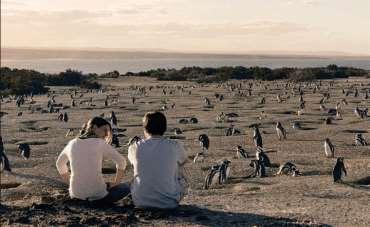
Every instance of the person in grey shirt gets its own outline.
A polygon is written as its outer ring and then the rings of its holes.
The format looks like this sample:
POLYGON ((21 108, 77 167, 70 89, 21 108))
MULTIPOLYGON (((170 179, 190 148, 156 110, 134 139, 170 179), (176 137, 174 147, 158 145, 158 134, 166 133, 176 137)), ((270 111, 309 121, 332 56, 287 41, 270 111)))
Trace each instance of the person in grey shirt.
POLYGON ((134 178, 131 184, 131 193, 133 201, 136 207, 147 208, 174 208, 178 206, 186 191, 185 181, 183 175, 183 166, 186 160, 184 147, 181 144, 173 140, 167 139, 163 136, 167 128, 167 123, 166 118, 162 112, 150 112, 145 115, 143 119, 144 135, 145 139, 139 141, 131 145, 128 150, 128 158, 134 169, 134 178))

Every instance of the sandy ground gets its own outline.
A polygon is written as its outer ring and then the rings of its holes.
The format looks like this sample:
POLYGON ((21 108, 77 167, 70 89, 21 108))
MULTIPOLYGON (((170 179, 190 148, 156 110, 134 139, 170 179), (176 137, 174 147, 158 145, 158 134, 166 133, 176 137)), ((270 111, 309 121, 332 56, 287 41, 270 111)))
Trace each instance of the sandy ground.
MULTIPOLYGON (((369 107, 370 99, 365 100, 361 89, 370 88, 370 80, 352 78, 348 81, 336 80, 333 87, 328 87, 328 81, 322 81, 321 89, 313 94, 311 87, 303 88, 306 107, 304 115, 297 117, 299 95, 292 96, 290 88, 284 89, 285 81, 255 83, 251 96, 239 97, 225 86, 209 85, 200 86, 189 82, 163 82, 142 78, 122 78, 102 81, 109 89, 106 93, 85 93, 77 102, 93 97, 93 107, 84 104, 60 111, 69 113, 69 121, 65 123, 57 120, 57 113, 31 112, 29 100, 18 110, 14 102, 7 103, 5 98, 1 105, 1 111, 8 113, 1 117, 1 130, 6 152, 11 162, 12 172, 1 172, 1 225, 69 225, 73 224, 92 225, 139 225, 178 226, 190 225, 199 226, 296 226, 326 225, 335 226, 370 226, 370 146, 354 147, 354 132, 362 131, 365 138, 370 142, 370 120, 356 117, 353 110, 356 106, 369 107), (169 109, 165 111, 169 123, 167 136, 173 136, 172 128, 179 127, 185 132, 179 139, 185 146, 189 160, 185 167, 188 174, 190 188, 179 209, 172 211, 142 211, 134 209, 130 201, 122 201, 114 207, 99 208, 68 199, 67 187, 60 182, 55 166, 57 156, 72 137, 64 137, 68 128, 79 128, 88 118, 105 113, 106 117, 113 109, 117 115, 119 128, 126 129, 120 137, 121 147, 117 149, 127 157, 127 140, 135 135, 142 136, 141 121, 145 112, 160 109, 166 101, 169 109), (268 178, 247 178, 252 170, 248 165, 255 153, 252 137, 252 129, 247 126, 260 122, 264 145, 272 162, 280 164, 289 161, 295 163, 304 175, 298 177, 286 176, 274 176, 277 168, 268 168, 268 178), (208 190, 202 189, 203 181, 211 165, 225 158, 231 160, 231 176, 226 185, 214 185, 208 190), (323 144, 325 137, 330 138, 336 148, 335 157, 343 156, 348 173, 343 184, 333 184, 331 172, 337 159, 325 158, 323 144), (348 105, 342 105, 343 120, 334 120, 330 126, 323 123, 327 113, 319 109, 319 101, 322 97, 322 93, 329 90, 331 97, 324 105, 332 109, 342 98, 346 98, 348 105), (192 163, 192 158, 200 149, 197 139, 200 133, 208 133, 211 142, 209 154, 203 163, 192 163), (216 116, 222 112, 227 113, 233 112, 239 115, 232 124, 243 133, 235 136, 224 136, 225 130, 231 123, 216 123, 216 116), (18 154, 16 143, 29 142, 32 150, 31 159, 25 160, 18 154), (278 119, 287 130, 287 141, 278 141, 274 124, 278 119), (235 149, 236 145, 242 145, 252 157, 247 160, 237 159, 235 149), (155 86, 146 96, 139 96, 130 88, 132 86, 155 86), (104 100, 107 94, 119 94, 119 102, 104 108, 104 100), (352 86, 357 87, 361 93, 357 98, 351 93, 347 98, 342 92, 342 87, 346 90, 352 86), (179 124, 178 120, 184 117, 197 117, 199 124, 179 124), (291 127, 293 121, 300 121, 306 130, 296 130, 291 127), (209 97, 214 108, 204 108, 202 97, 209 97), (162 95, 162 88, 156 86, 168 86, 167 91, 173 90, 172 94, 162 95), (225 95, 224 101, 215 100, 215 92, 225 95), (281 94, 285 102, 276 102, 276 94, 281 94), (263 109, 267 116, 259 121, 258 116, 263 109), (174 85, 185 85, 185 92, 176 89, 174 85), (266 99, 266 104, 257 104, 263 95, 266 99), (134 94, 138 101, 132 105, 131 98, 134 94), (176 104, 174 109, 170 107, 172 103, 176 104), (23 116, 16 116, 22 110, 23 116)), ((69 106, 71 102, 69 88, 51 88, 56 91, 56 102, 69 106)), ((33 107, 46 108, 48 97, 35 95, 33 107)), ((105 176, 110 181, 113 177, 114 164, 106 160, 104 166, 107 170, 105 176)), ((132 179, 132 167, 128 167, 125 181, 132 179)), ((248 93, 245 89, 250 81, 242 81, 242 92, 248 93)), ((232 81, 235 85, 241 81, 232 81)), ((78 89, 78 95, 84 91, 78 89)))

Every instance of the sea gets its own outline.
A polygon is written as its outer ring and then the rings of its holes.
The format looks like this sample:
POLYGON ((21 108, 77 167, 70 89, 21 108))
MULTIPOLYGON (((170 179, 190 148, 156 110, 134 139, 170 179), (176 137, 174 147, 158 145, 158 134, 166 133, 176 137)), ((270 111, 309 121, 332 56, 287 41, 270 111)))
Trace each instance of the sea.
POLYGON ((251 67, 256 66, 273 68, 288 67, 323 67, 331 64, 335 64, 339 66, 346 66, 366 69, 370 71, 370 57, 323 56, 298 56, 276 55, 234 55, 230 54, 226 55, 218 54, 184 54, 141 52, 132 51, 128 52, 98 51, 74 51, 20 50, 2 50, 1 59, 1 66, 6 67, 22 69, 31 69, 46 73, 56 73, 70 69, 78 70, 87 73, 103 73, 116 70, 123 74, 127 72, 137 72, 160 68, 173 69, 178 69, 185 67, 197 66, 202 67, 239 66, 251 67))

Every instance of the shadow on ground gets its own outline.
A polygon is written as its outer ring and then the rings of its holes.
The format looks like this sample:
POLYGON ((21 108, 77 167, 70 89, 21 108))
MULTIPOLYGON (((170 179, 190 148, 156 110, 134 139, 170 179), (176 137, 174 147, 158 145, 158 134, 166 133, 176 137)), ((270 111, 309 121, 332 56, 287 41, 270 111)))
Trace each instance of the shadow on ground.
MULTIPOLYGON (((83 226, 96 225, 136 225, 157 223, 164 220, 167 224, 176 223, 184 225, 189 224, 197 224, 207 226, 251 226, 255 225, 262 226, 310 226, 310 223, 293 219, 281 217, 272 217, 261 215, 246 213, 241 213, 218 211, 192 205, 181 205, 179 208, 171 210, 147 209, 135 209, 132 204, 120 204, 107 207, 97 207, 84 201, 66 199, 47 204, 33 204, 29 207, 21 207, 0 205, 1 223, 7 225, 21 224, 44 225, 64 225, 68 226, 75 225, 83 226)), ((319 225, 315 223, 315 226, 330 226, 323 224, 319 225)))

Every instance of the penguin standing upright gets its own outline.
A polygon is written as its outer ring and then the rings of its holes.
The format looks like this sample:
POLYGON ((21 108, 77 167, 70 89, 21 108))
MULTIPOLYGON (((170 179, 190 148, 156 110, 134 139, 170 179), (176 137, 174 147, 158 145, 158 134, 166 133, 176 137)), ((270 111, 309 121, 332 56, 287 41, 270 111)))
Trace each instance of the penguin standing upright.
POLYGON ((324 144, 324 148, 326 157, 330 158, 334 158, 334 153, 335 149, 333 144, 332 143, 329 138, 326 138, 324 144))
POLYGON ((285 130, 280 122, 277 122, 276 127, 277 135, 279 139, 279 140, 286 139, 286 130, 285 130))
POLYGON ((10 172, 11 172, 11 170, 10 166, 9 161, 4 151, 3 140, 2 142, 2 138, 0 135, 0 172, 4 171, 2 170, 6 170, 10 172))
POLYGON ((200 143, 200 145, 202 149, 202 151, 208 151, 210 143, 208 136, 205 134, 201 134, 198 139, 200 143))
POLYGON ((271 162, 269 158, 262 148, 261 147, 257 147, 256 154, 256 159, 262 164, 266 167, 272 167, 272 166, 271 162))
POLYGON ((117 118, 114 112, 115 111, 111 111, 111 115, 110 118, 113 129, 115 127, 117 127, 117 122, 118 124, 117 118))
POLYGON ((29 159, 30 155, 30 151, 31 151, 30 147, 28 143, 22 143, 18 145, 18 150, 20 153, 24 158, 25 159, 29 159))
POLYGON ((69 118, 68 119, 68 115, 66 111, 63 116, 63 120, 64 122, 68 122, 69 118))
POLYGON ((338 182, 342 181, 342 172, 344 172, 346 176, 347 174, 347 172, 344 163, 344 159, 343 157, 339 157, 338 159, 337 157, 337 161, 333 169, 332 174, 334 182, 338 182))
POLYGON ((253 139, 256 147, 263 147, 263 144, 262 137, 259 131, 258 126, 255 126, 254 129, 253 139))
POLYGON ((193 161, 195 163, 199 161, 203 161, 205 157, 204 158, 204 154, 205 150, 207 152, 209 148, 210 142, 208 136, 206 134, 203 134, 199 135, 198 139, 200 143, 200 145, 202 149, 202 151, 198 152, 194 158, 193 161))

